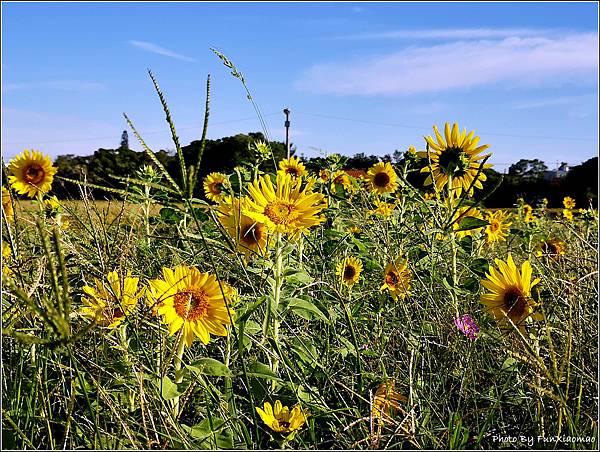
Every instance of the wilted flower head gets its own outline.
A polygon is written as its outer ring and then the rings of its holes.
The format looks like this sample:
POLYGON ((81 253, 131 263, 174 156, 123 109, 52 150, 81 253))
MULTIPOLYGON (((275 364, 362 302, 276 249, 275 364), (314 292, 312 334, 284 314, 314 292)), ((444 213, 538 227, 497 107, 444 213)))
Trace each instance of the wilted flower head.
POLYGON ((471 340, 475 340, 480 330, 480 328, 475 322, 473 318, 469 314, 465 314, 461 316, 454 319, 454 322, 457 328, 466 336, 471 340))

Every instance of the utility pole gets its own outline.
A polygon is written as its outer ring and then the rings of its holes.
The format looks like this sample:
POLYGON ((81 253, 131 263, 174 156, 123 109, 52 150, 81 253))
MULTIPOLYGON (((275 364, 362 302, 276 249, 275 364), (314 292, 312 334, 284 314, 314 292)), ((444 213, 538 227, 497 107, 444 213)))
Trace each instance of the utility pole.
POLYGON ((286 147, 287 159, 291 158, 290 157, 290 152, 289 135, 289 131, 290 123, 289 118, 290 110, 287 108, 283 108, 283 113, 285 114, 286 118, 284 125, 286 130, 286 147))

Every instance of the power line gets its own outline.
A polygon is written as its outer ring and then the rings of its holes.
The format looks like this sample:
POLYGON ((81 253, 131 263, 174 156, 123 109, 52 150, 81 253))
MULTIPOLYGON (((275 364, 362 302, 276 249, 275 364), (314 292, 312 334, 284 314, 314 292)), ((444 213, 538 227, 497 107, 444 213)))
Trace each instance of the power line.
MULTIPOLYGON (((371 121, 359 119, 312 113, 296 111, 296 114, 340 120, 354 122, 377 125, 396 127, 420 130, 424 130, 429 129, 429 126, 416 126, 403 124, 371 121)), ((559 137, 511 134, 478 131, 479 134, 484 135, 500 136, 518 138, 550 139, 555 140, 584 141, 593 142, 597 139, 592 139, 576 137, 559 137)))
MULTIPOLYGON (((90 141, 110 139, 115 139, 115 134, 110 136, 75 139, 42 141, 36 142, 36 144, 49 144, 90 141)), ((241 118, 237 119, 217 122, 209 123, 212 125, 219 125, 246 121, 256 119, 256 115, 251 117, 241 118)), ((140 132, 141 136, 164 133, 172 133, 167 129, 163 130, 155 131, 140 132)), ((25 141, 19 141, 15 142, 4 142, 4 145, 16 145, 25 143, 25 141)), ((191 127, 177 128, 178 131, 197 129, 196 125, 191 127)), ((267 114, 262 117, 267 117, 281 114, 278 112, 267 114)))

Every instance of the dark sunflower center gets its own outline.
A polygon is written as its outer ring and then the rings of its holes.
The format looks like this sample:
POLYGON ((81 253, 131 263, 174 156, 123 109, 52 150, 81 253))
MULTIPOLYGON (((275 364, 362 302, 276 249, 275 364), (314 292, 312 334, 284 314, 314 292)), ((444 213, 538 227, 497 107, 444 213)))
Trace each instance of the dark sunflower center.
POLYGON ((197 289, 189 289, 187 290, 181 291, 174 295, 174 299, 173 306, 178 316, 189 321, 193 321, 206 316, 208 306, 207 295, 203 290, 197 289))
POLYGON ((469 158, 462 148, 451 147, 444 150, 439 157, 439 165, 446 175, 456 175, 456 176, 464 175, 469 166, 469 158))
POLYGON ((45 174, 44 170, 41 165, 35 164, 30 164, 26 169, 24 175, 25 181, 28 183, 38 185, 44 178, 45 174))
POLYGON ((211 192, 214 194, 221 194, 223 190, 223 183, 221 182, 217 182, 213 183, 211 192))
POLYGON ((548 254, 553 255, 558 254, 558 249, 556 245, 554 243, 550 242, 545 242, 542 246, 542 250, 544 254, 548 254))
POLYGON ((390 178, 388 174, 384 172, 379 172, 381 173, 376 174, 374 178, 374 185, 377 187, 387 187, 390 182, 390 178))
POLYGON ((524 314, 527 307, 527 299, 520 288, 512 286, 506 290, 503 299, 504 307, 508 315, 511 319, 514 318, 520 319, 524 314))
POLYGON ((278 422, 281 427, 285 429, 289 429, 290 425, 290 422, 281 420, 278 421, 278 422))
POLYGON ((118 307, 106 307, 103 311, 103 315, 105 319, 105 320, 111 323, 116 320, 123 318, 125 315, 123 311, 118 307))
POLYGON ((296 177, 298 176, 300 172, 299 172, 298 168, 294 167, 287 167, 285 171, 286 173, 296 177))
POLYGON ((345 280, 350 280, 354 278, 356 274, 356 269, 352 266, 346 266, 344 270, 344 275, 343 275, 345 280))
POLYGON ((490 225, 490 228, 492 232, 497 232, 500 227, 500 223, 498 221, 494 220, 493 220, 490 225))
POLYGON ((386 276, 385 280, 387 285, 394 287, 398 285, 399 279, 398 274, 395 272, 390 272, 386 274, 386 276))
POLYGON ((262 229, 259 225, 255 224, 251 224, 243 228, 241 232, 241 240, 245 245, 250 246, 257 245, 260 241, 263 235, 262 229))

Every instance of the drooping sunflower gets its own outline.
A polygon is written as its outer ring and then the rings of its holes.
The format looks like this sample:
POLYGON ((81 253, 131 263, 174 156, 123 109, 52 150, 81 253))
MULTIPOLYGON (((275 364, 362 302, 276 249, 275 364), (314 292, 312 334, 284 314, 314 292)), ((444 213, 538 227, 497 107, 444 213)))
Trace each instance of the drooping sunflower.
POLYGON ((430 173, 425 182, 426 186, 435 183, 438 191, 447 186, 450 177, 452 181, 451 190, 459 197, 463 191, 469 190, 468 194, 472 196, 474 188, 483 189, 482 183, 488 177, 483 173, 483 169, 490 168, 491 164, 482 165, 479 161, 485 159, 489 155, 479 155, 490 146, 488 145, 478 146, 480 136, 474 136, 474 130, 467 134, 466 128, 460 133, 457 122, 451 127, 449 123, 445 123, 444 133, 445 139, 438 130, 437 126, 433 126, 436 139, 430 136, 424 137, 429 146, 429 150, 418 152, 419 157, 430 159, 431 163, 420 170, 430 173))
POLYGON ((284 159, 279 162, 279 170, 285 172, 283 173, 289 174, 293 177, 301 177, 308 173, 304 165, 297 157, 292 157, 288 159, 284 159))
POLYGON ((107 273, 106 282, 95 278, 95 286, 84 286, 83 290, 86 296, 81 298, 84 305, 80 312, 84 316, 96 321, 101 326, 113 329, 120 325, 125 318, 133 312, 142 293, 138 291, 138 287, 139 279, 131 277, 129 271, 125 277, 122 277, 115 271, 107 273))
POLYGON ((12 175, 8 177, 9 183, 17 193, 26 195, 31 198, 35 197, 38 192, 43 193, 50 191, 54 176, 58 169, 52 165, 50 158, 37 151, 27 149, 10 161, 8 168, 12 175))
POLYGON ((574 199, 570 197, 566 196, 568 197, 564 197, 563 202, 565 209, 574 209, 576 205, 576 203, 574 199))
POLYGON ((498 322, 503 330, 511 330, 510 319, 524 335, 525 333, 525 322, 529 317, 538 318, 533 312, 537 303, 531 298, 531 288, 540 282, 539 278, 532 280, 532 268, 529 261, 524 261, 519 272, 516 266, 510 253, 506 262, 495 258, 497 268, 491 267, 485 279, 480 282, 490 292, 480 295, 480 301, 498 322))
POLYGON ((283 406, 280 400, 277 399, 273 407, 269 402, 265 402, 262 409, 256 406, 256 410, 265 424, 275 432, 284 433, 290 433, 300 429, 306 423, 308 415, 302 409, 298 404, 291 411, 287 406, 283 406))
POLYGON ((367 174, 366 178, 370 191, 377 194, 391 193, 395 192, 398 186, 397 175, 391 164, 388 162, 379 162, 370 168, 367 174))
POLYGON ((371 409, 371 418, 373 422, 378 421, 378 425, 380 423, 390 422, 393 415, 402 409, 400 403, 405 403, 408 401, 407 397, 395 391, 395 380, 389 380, 380 384, 373 397, 373 401, 371 409))
POLYGON ((336 269, 336 273, 344 284, 350 287, 356 283, 360 278, 360 273, 362 272, 363 268, 362 262, 358 259, 351 256, 346 258, 342 262, 338 263, 336 269))
POLYGON ((408 262, 398 259, 394 262, 389 262, 386 266, 384 273, 384 282, 380 289, 380 291, 387 289, 394 300, 400 299, 404 299, 409 293, 412 275, 406 263, 408 262))
POLYGON ((246 198, 239 199, 239 198, 226 197, 220 204, 218 208, 218 219, 227 232, 233 240, 237 247, 238 251, 242 253, 247 260, 254 255, 259 255, 264 256, 268 250, 269 240, 267 228, 264 223, 260 223, 250 217, 244 213, 247 200, 246 198))
POLYGON ((2 186, 2 195, 1 193, 2 201, 2 208, 6 217, 7 221, 9 222, 13 221, 14 217, 14 212, 12 202, 12 197, 8 189, 2 186))
POLYGON ((486 238, 486 243, 490 244, 496 242, 505 241, 510 227, 512 224, 511 220, 511 215, 508 211, 501 210, 487 213, 487 219, 489 223, 485 230, 486 238))
POLYGON ((536 255, 539 257, 544 257, 548 258, 552 260, 556 260, 565 253, 565 243, 557 239, 549 239, 541 242, 537 245, 536 250, 536 255))
POLYGON ((149 297, 151 306, 158 306, 158 312, 162 317, 163 323, 168 324, 170 336, 183 328, 183 339, 189 348, 196 336, 205 344, 210 342, 210 335, 224 336, 228 334, 225 326, 231 324, 231 316, 235 313, 230 307, 228 312, 227 306, 231 301, 235 293, 229 285, 223 282, 219 283, 214 275, 200 272, 197 268, 180 265, 173 269, 163 268, 162 279, 156 279, 149 282, 149 289, 146 293, 149 297))
POLYGON ((208 175, 204 180, 203 184, 205 195, 208 199, 212 201, 217 202, 221 201, 225 195, 224 190, 228 183, 227 175, 219 172, 213 172, 208 175))
POLYGON ((274 185, 269 176, 265 174, 248 186, 250 196, 245 206, 244 214, 259 223, 265 224, 270 232, 287 234, 295 237, 326 220, 320 213, 326 208, 326 201, 324 195, 310 191, 308 186, 303 186, 300 179, 293 179, 291 175, 279 172, 276 177, 276 184, 274 185))

